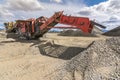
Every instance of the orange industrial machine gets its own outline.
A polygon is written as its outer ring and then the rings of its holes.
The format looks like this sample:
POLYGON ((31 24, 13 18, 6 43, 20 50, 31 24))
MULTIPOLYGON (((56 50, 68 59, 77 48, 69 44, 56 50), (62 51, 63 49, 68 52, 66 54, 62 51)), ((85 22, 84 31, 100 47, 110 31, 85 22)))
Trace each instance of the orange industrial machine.
POLYGON ((71 25, 75 28, 80 29, 85 33, 91 33, 91 32, 93 28, 95 24, 96 25, 102 28, 106 28, 105 27, 95 22, 88 20, 90 19, 85 17, 81 17, 69 16, 63 15, 63 11, 59 12, 56 12, 52 17, 48 18, 42 16, 36 19, 21 20, 17 20, 16 23, 16 27, 15 25, 16 32, 17 32, 19 36, 25 37, 27 39, 39 39, 37 38, 41 37, 52 28, 57 24, 59 23, 64 24, 71 25))

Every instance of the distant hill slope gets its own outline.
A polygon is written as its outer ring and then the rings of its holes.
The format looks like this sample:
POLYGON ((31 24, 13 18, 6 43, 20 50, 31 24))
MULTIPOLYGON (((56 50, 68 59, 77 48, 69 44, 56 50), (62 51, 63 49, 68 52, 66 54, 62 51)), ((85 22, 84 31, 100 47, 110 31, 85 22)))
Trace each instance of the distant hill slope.
POLYGON ((89 34, 85 33, 80 30, 74 30, 76 31, 72 30, 65 30, 67 31, 63 31, 58 34, 60 36, 82 36, 86 37, 84 36, 89 37, 95 37, 97 35, 93 34, 89 34))
POLYGON ((104 33, 103 35, 110 36, 120 36, 120 26, 118 27, 113 29, 109 31, 104 33))

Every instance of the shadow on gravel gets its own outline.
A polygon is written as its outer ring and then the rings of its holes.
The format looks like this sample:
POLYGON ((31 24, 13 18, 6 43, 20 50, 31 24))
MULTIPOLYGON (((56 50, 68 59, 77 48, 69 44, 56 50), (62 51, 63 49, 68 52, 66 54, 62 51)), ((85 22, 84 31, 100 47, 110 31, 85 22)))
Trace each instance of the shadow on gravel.
POLYGON ((77 55, 85 49, 86 48, 74 47, 69 47, 58 45, 53 44, 55 45, 53 45, 43 44, 39 46, 38 46, 40 53, 43 55, 56 58, 67 60, 71 60, 70 59, 77 55))

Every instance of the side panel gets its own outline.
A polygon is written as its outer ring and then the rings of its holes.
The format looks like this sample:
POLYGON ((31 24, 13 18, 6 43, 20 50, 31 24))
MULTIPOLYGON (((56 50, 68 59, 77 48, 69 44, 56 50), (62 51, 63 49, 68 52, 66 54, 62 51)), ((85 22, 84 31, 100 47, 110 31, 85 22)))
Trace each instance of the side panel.
POLYGON ((23 22, 19 22, 18 21, 17 26, 23 34, 24 32, 25 34, 26 30, 25 23, 23 22))
POLYGON ((79 29, 80 29, 84 32, 86 33, 90 33, 91 32, 93 27, 91 23, 90 22, 89 18, 81 17, 68 16, 62 15, 60 18, 60 22, 61 24, 65 24, 74 26, 79 29))

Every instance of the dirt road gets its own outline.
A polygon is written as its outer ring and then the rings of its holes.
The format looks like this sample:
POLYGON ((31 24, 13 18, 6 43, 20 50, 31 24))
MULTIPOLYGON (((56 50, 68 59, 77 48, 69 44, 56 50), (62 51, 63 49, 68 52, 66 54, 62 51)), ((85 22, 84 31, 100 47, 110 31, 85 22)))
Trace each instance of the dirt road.
POLYGON ((47 80, 49 78, 49 74, 55 73, 56 72, 56 68, 63 64, 65 62, 67 62, 65 60, 54 58, 42 55, 39 50, 38 47, 37 47, 40 42, 36 41, 16 41, 12 39, 1 39, 0 42, 0 80, 47 80))

